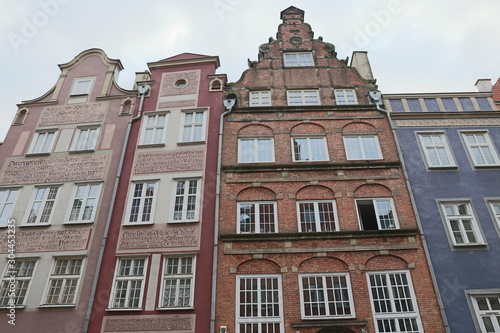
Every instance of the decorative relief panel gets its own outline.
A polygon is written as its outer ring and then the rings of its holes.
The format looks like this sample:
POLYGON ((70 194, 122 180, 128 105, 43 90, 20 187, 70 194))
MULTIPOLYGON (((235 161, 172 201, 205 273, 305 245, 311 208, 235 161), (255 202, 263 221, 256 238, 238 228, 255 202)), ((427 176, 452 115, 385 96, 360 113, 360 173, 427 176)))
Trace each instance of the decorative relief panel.
POLYGON ((112 332, 116 333, 127 332, 169 332, 186 333, 195 331, 195 315, 168 315, 152 315, 130 316, 114 316, 104 317, 102 332, 112 332))
POLYGON ((184 150, 182 151, 156 152, 157 153, 139 153, 137 156, 136 163, 134 169, 134 173, 137 174, 163 173, 170 172, 185 171, 202 170, 203 166, 204 150, 184 150))
POLYGON ((469 126, 500 126, 500 118, 482 118, 478 119, 468 118, 462 119, 422 119, 400 120, 396 120, 396 125, 399 127, 446 127, 469 126))
POLYGON ((39 126, 43 126, 58 125, 79 123, 98 122, 103 122, 108 103, 104 102, 94 103, 56 106, 50 107, 45 107, 40 118, 39 126))
POLYGON ((198 247, 198 232, 197 228, 175 228, 177 229, 161 230, 122 230, 120 235, 119 246, 119 250, 144 249, 174 248, 181 247, 198 247))
POLYGON ((0 178, 0 184, 4 185, 9 184, 51 183, 52 182, 64 182, 82 180, 91 180, 104 179, 105 171, 107 165, 108 155, 99 154, 97 155, 36 159, 11 160, 7 163, 3 173, 0 178))
POLYGON ((159 102, 158 105, 158 109, 165 109, 176 108, 189 107, 196 106, 196 99, 186 99, 188 100, 176 101, 171 101, 159 102))
MULTIPOLYGON (((35 252, 58 251, 63 251, 86 250, 91 230, 92 229, 69 229, 65 230, 51 231, 45 230, 24 232, 20 231, 16 233, 16 252, 22 253, 35 252)), ((8 253, 7 243, 7 234, 4 234, 4 239, 0 244, 0 253, 8 253)))
POLYGON ((173 72, 167 73, 163 73, 162 75, 160 91, 160 97, 170 96, 174 96, 192 94, 196 94, 198 90, 201 70, 193 70, 191 71, 173 72), (176 87, 175 82, 179 80, 186 80, 186 85, 182 87, 176 87))

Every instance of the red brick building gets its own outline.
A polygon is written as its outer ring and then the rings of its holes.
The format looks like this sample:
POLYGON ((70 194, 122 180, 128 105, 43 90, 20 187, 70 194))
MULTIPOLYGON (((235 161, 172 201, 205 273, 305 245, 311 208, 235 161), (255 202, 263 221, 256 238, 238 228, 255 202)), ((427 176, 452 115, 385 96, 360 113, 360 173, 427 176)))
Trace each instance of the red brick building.
POLYGON ((304 11, 291 6, 280 14, 283 22, 279 27, 277 37, 259 47, 259 57, 231 88, 225 98, 237 100, 224 119, 222 153, 215 329, 222 333, 271 332, 444 332, 443 322, 389 119, 368 100, 368 92, 376 88, 366 53, 356 51, 349 66, 346 60, 338 59, 333 45, 314 38, 310 25, 304 22, 304 11))

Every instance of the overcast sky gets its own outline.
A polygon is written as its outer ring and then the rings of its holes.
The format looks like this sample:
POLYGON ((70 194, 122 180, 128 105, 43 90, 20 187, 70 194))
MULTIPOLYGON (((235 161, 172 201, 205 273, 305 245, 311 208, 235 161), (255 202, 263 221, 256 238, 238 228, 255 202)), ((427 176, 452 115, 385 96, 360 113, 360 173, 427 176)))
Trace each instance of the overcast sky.
POLYGON ((0 92, 0 142, 4 138, 17 110, 16 104, 41 96, 55 84, 60 73, 58 65, 70 61, 81 52, 90 48, 102 48, 111 59, 120 59, 125 68, 120 74, 119 85, 128 89, 132 87, 135 72, 147 70, 146 64, 185 52, 220 56, 221 66, 217 73, 226 73, 230 82, 237 81, 247 66, 247 59, 257 60, 258 47, 276 34, 280 19, 280 12, 292 5, 305 11, 305 21, 311 25, 316 37, 322 36, 325 42, 334 43, 339 58, 344 59, 357 50, 367 51, 380 90, 384 93, 407 92, 475 91, 474 83, 480 78, 490 78, 495 83, 500 74, 500 1, 496 0, 297 0, 291 2, 272 0, 145 0, 141 1, 123 0, 41 0, 3 1, 0 16, 0 67, 3 77, 0 92))

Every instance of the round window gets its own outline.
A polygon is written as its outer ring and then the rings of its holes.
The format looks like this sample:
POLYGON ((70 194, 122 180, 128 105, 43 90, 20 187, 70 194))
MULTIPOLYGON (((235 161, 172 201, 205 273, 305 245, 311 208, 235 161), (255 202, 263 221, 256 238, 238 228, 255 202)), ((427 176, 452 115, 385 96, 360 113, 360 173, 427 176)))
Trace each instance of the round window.
POLYGON ((185 85, 186 87, 187 81, 183 79, 180 79, 175 82, 175 87, 180 88, 184 87, 185 85))

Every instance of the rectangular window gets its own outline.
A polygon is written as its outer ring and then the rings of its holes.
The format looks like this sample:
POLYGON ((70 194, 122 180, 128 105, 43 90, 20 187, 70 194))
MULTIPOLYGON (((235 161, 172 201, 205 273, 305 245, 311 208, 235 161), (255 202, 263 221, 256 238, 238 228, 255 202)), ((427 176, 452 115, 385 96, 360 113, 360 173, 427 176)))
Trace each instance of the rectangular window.
POLYGON ((399 226, 392 199, 386 198, 380 198, 376 199, 357 199, 356 202, 359 219, 362 230, 376 230, 399 229, 399 226))
POLYGON ((83 259, 79 258, 62 258, 60 259, 55 259, 44 300, 44 305, 72 305, 76 304, 77 292, 81 275, 83 270, 83 259))
POLYGON ((201 188, 200 187, 200 179, 189 179, 185 180, 176 180, 174 186, 175 191, 174 195, 173 220, 175 222, 193 222, 199 220, 199 204, 201 188))
POLYGON ((236 309, 237 329, 237 333, 279 333, 284 332, 283 327, 283 322, 282 305, 281 280, 279 276, 269 275, 263 275, 261 276, 238 276, 237 281, 237 305, 236 309))
POLYGON ((297 202, 299 226, 299 232, 317 232, 334 231, 338 230, 338 223, 335 201, 301 201, 297 202))
POLYGON ((498 155, 488 133, 486 132, 461 132, 466 146, 475 167, 482 166, 496 166, 500 165, 500 160, 498 155))
POLYGON ((488 294, 486 295, 475 295, 472 297, 472 301, 475 314, 480 327, 481 327, 481 332, 494 333, 500 333, 500 294, 488 294))
POLYGON ((289 67, 314 66, 313 57, 312 58, 312 53, 308 52, 300 52, 296 53, 288 52, 289 53, 284 53, 284 66, 289 67))
POLYGON ((425 98, 424 101, 426 105, 428 112, 438 112, 440 111, 439 107, 435 98, 425 98))
POLYGON ((413 98, 411 99, 407 99, 407 101, 410 112, 420 112, 422 111, 421 106, 419 100, 420 99, 413 98))
POLYGON ((338 274, 323 274, 303 275, 299 276, 300 286, 301 291, 302 315, 303 319, 345 318, 354 317, 354 307, 349 276, 347 273, 340 273, 338 274))
POLYGON ((262 138, 260 139, 256 138, 254 139, 239 139, 239 148, 238 155, 239 161, 237 162, 244 163, 267 162, 274 162, 274 152, 273 139, 269 138, 262 138))
POLYGON ((491 201, 490 204, 492 212, 494 216, 495 221, 500 229, 500 201, 491 201))
POLYGON ((163 284, 160 308, 184 308, 193 306, 194 277, 195 261, 195 256, 183 256, 181 257, 165 257, 163 271, 163 284))
POLYGON ((113 309, 138 309, 142 308, 142 299, 144 288, 144 282, 146 273, 147 262, 147 258, 119 258, 118 262, 117 262, 111 298, 109 307, 113 309))
POLYGON ((8 221, 11 217, 14 206, 17 199, 19 190, 17 189, 0 189, 0 227, 4 227, 7 226, 8 221))
POLYGON ((166 135, 167 115, 165 114, 158 114, 156 115, 149 115, 145 116, 142 133, 141 141, 141 145, 151 145, 164 144, 166 135))
POLYGON ((441 202, 441 208, 445 218, 447 228, 454 245, 480 245, 484 243, 477 221, 472 210, 471 204, 468 202, 441 202))
POLYGON ((367 274, 370 291, 370 295, 375 324, 378 333, 394 332, 423 333, 415 296, 409 272, 393 271, 395 272, 375 273, 369 273, 367 274))
POLYGON ((35 154, 47 154, 51 153, 53 146, 55 141, 56 131, 49 131, 45 132, 37 132, 34 134, 34 138, 28 153, 35 154))
POLYGON ((205 111, 200 111, 198 112, 183 112, 183 123, 182 138, 182 142, 199 142, 205 140, 205 111))
POLYGON ((94 79, 95 78, 79 78, 74 80, 73 85, 70 96, 82 95, 86 95, 90 94, 90 93, 94 79))
POLYGON ((76 135, 76 139, 73 144, 72 150, 95 150, 100 129, 98 128, 86 128, 84 129, 78 129, 76 135))
POLYGON ((100 184, 83 184, 81 185, 76 185, 74 191, 69 215, 68 220, 70 222, 93 222, 94 220, 98 204, 101 186, 100 184))
POLYGON ((271 104, 271 96, 270 91, 254 91, 250 92, 250 103, 249 103, 251 107, 266 106, 270 106, 271 104))
POLYGON ((379 144, 377 136, 345 136, 344 139, 345 148, 346 150, 347 160, 367 160, 382 159, 382 155, 379 144))
POLYGON ((319 105, 319 96, 317 90, 292 90, 287 92, 287 100, 289 106, 300 106, 319 105))
POLYGON ((444 133, 419 133, 418 135, 424 154, 428 167, 451 167, 456 166, 456 164, 453 157, 447 140, 444 133))
POLYGON ((347 105, 358 104, 354 89, 344 89, 340 90, 335 90, 335 94, 336 100, 337 105, 347 105))
POLYGON ((49 186, 47 187, 43 187, 35 188, 34 192, 34 196, 31 203, 29 212, 28 217, 26 221, 27 224, 49 224, 51 218, 53 214, 55 204, 57 197, 59 186, 49 186))
POLYGON ((129 215, 126 223, 146 223, 154 221, 154 213, 156 201, 158 184, 158 181, 148 181, 144 182, 133 182, 131 186, 129 208, 129 215))
POLYGON ((31 282, 33 278, 36 263, 36 259, 22 259, 18 258, 14 265, 8 264, 6 265, 6 269, 1 283, 0 292, 0 308, 4 308, 9 306, 10 298, 12 292, 10 282, 12 281, 10 277, 15 276, 14 294, 13 299, 15 306, 24 306, 31 282))
POLYGON ((292 138, 293 152, 293 161, 326 161, 327 159, 326 141, 325 137, 298 137, 292 138))
POLYGON ((273 233, 277 232, 277 225, 276 202, 240 202, 238 205, 238 233, 273 233))

